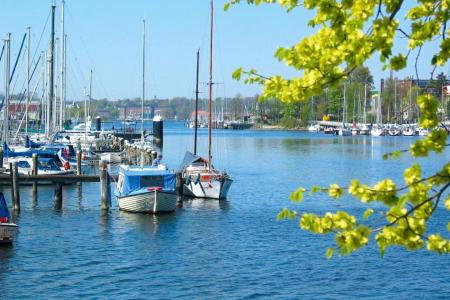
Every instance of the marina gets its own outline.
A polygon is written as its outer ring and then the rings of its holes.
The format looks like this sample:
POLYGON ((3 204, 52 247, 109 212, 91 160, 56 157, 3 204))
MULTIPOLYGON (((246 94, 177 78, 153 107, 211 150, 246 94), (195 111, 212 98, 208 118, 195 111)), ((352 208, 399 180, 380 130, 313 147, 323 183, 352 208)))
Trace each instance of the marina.
POLYGON ((18 0, 0 3, 0 143, 0 299, 346 299, 449 299, 450 207, 450 76, 448 48, 448 3, 444 1, 335 1, 248 1, 230 0, 110 2, 78 0, 51 0, 46 3, 18 0))
MULTIPOLYGON (((21 187, 21 209, 15 220, 20 229, 13 247, 1 249, 0 256, 4 297, 26 298, 44 288, 48 297, 93 297, 99 294, 105 297, 119 297, 125 293, 133 299, 151 292, 157 298, 195 297, 199 292, 206 296, 223 294, 230 298, 261 296, 287 298, 293 293, 290 286, 295 285, 299 290, 297 294, 307 298, 318 298, 317 289, 335 299, 345 299, 351 295, 362 296, 374 285, 388 287, 380 296, 388 297, 391 289, 399 289, 398 298, 404 298, 411 294, 410 283, 418 276, 427 276, 431 280, 414 287, 414 293, 420 294, 432 289, 436 297, 446 298, 449 286, 444 279, 449 270, 447 258, 420 251, 413 253, 392 247, 381 260, 375 245, 367 247, 357 254, 347 258, 327 260, 322 250, 330 242, 325 238, 298 231, 295 223, 274 221, 279 208, 289 204, 286 200, 301 181, 304 185, 326 184, 330 181, 342 184, 355 177, 364 178, 368 183, 387 176, 401 176, 402 168, 410 164, 409 158, 403 157, 393 165, 382 159, 383 153, 408 147, 409 140, 399 137, 383 137, 359 136, 341 137, 294 131, 233 131, 222 130, 216 133, 215 144, 223 150, 220 166, 233 171, 234 182, 227 200, 221 201, 196 198, 184 198, 183 205, 170 214, 154 215, 128 213, 120 210, 113 194, 110 210, 101 210, 100 188, 98 182, 62 186, 63 201, 61 208, 54 208, 54 186, 39 186, 39 193, 33 197, 32 186, 21 187), (401 265, 406 273, 399 281, 393 282, 397 274, 387 270, 397 269, 401 265), (31 276, 33 280, 24 280, 22 288, 17 288, 17 281, 31 276), (348 270, 348 276, 340 279, 341 269, 348 270), (281 171, 280 176, 273 176, 273 169, 281 171), (214 287, 210 285, 211 276, 215 276, 214 287), (375 282, 357 278, 377 278, 375 282), (329 173, 329 179, 322 176, 324 172, 329 173), (172 284, 168 290, 162 283, 172 284), (297 273, 310 275, 299 277, 297 273), (66 285, 70 281, 77 285, 66 285), (293 263, 300 267, 292 268, 293 263), (420 264, 413 263, 420 259, 420 264)), ((183 122, 165 122, 164 164, 177 167, 183 159, 184 152, 181 148, 188 150, 193 147, 192 130, 185 127, 183 122)), ((346 199, 333 203, 321 196, 315 201, 305 202, 305 209, 319 213, 346 203, 354 213, 363 212, 363 204, 346 199)), ((440 160, 450 159, 447 150, 426 163, 423 171, 433 170, 440 160)), ((446 214, 443 207, 438 207, 433 227, 446 221, 446 214)), ((207 132, 199 132, 199 148, 207 145, 207 132)), ((9 204, 11 199, 11 187, 5 186, 2 190, 9 204)), ((114 191, 116 183, 112 180, 110 190, 114 191)))

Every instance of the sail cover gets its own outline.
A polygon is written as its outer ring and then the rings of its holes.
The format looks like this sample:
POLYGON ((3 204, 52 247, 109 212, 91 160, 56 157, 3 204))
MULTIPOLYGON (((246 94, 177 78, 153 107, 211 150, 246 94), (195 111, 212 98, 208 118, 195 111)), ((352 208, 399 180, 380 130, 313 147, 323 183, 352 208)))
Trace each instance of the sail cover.
POLYGON ((10 217, 9 211, 4 197, 3 193, 0 192, 0 218, 5 218, 9 219, 10 217))
POLYGON ((179 167, 179 171, 181 171, 186 167, 196 162, 207 162, 207 160, 197 155, 195 155, 189 151, 186 151, 184 158, 180 166, 179 167))

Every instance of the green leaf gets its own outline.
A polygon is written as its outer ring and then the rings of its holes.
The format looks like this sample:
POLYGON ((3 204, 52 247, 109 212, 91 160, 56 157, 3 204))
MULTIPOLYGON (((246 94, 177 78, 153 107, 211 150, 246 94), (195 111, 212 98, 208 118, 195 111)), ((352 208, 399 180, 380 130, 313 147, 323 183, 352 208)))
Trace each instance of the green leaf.
POLYGON ((373 214, 374 210, 370 208, 369 208, 364 212, 363 217, 365 219, 366 219, 371 215, 373 214))
POLYGON ((330 247, 330 249, 329 247, 326 251, 326 255, 327 259, 331 259, 334 253, 335 249, 330 247))
POLYGON ((305 189, 301 187, 294 192, 290 195, 290 200, 293 202, 299 203, 303 200, 304 196, 305 189))
POLYGON ((230 2, 229 2, 225 4, 224 7, 224 11, 227 11, 229 8, 231 4, 230 2))
POLYGON ((242 75, 243 71, 242 67, 241 67, 237 69, 232 73, 232 78, 236 80, 240 80, 242 75))

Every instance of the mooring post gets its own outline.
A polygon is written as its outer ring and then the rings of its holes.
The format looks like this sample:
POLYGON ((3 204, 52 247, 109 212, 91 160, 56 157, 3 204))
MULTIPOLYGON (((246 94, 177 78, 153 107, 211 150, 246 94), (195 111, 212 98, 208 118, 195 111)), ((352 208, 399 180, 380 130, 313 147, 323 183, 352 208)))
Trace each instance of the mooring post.
POLYGON ((157 158, 157 151, 152 151, 151 153, 151 157, 152 161, 157 158))
MULTIPOLYGON (((32 175, 38 175, 38 157, 36 153, 33 153, 32 156, 32 175)), ((36 194, 37 192, 37 182, 34 182, 32 186, 32 190, 33 194, 36 194)))
POLYGON ((1 163, 0 168, 3 168, 3 157, 4 157, 3 153, 3 149, 0 149, 0 165, 1 163))
POLYGON ((18 168, 15 161, 14 163, 10 163, 10 170, 12 182, 12 199, 13 209, 16 211, 20 211, 20 204, 19 185, 19 181, 18 168))
POLYGON ((176 175, 176 192, 181 195, 183 191, 183 181, 182 174, 181 172, 177 172, 176 175))
POLYGON ((101 188, 101 203, 102 209, 107 210, 111 207, 111 199, 110 180, 106 163, 100 160, 99 165, 100 186, 101 188))
POLYGON ((62 202, 63 198, 62 193, 62 183, 60 182, 55 182, 54 199, 54 204, 56 209, 61 209, 62 207, 62 202))
POLYGON ((81 164, 82 155, 81 157, 81 151, 77 151, 76 155, 77 161, 77 174, 78 176, 82 175, 81 164))

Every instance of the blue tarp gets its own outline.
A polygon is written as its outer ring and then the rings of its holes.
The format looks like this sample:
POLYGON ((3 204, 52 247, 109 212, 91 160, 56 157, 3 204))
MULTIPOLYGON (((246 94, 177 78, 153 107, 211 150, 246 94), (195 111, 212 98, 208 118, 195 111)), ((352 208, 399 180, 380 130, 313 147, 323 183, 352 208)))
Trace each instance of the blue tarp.
POLYGON ((122 195, 127 195, 133 192, 144 188, 151 187, 160 187, 166 191, 175 191, 176 185, 176 174, 167 170, 162 170, 155 168, 145 167, 145 169, 121 169, 121 171, 124 175, 124 180, 122 188, 122 195))
POLYGON ((21 151, 17 151, 17 152, 10 149, 6 143, 4 143, 3 147, 4 157, 32 157, 33 154, 37 154, 39 156, 53 155, 56 153, 53 151, 37 150, 21 151))
POLYGON ((0 192, 0 218, 6 218, 10 219, 10 216, 8 208, 4 197, 3 193, 0 192))

